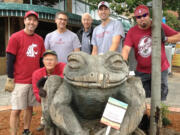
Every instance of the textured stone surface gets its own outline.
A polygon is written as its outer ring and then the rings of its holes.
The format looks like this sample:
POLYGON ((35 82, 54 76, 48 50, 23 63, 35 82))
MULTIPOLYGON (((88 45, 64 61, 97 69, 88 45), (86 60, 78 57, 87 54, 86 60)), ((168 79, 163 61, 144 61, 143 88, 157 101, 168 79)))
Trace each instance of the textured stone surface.
POLYGON ((120 53, 114 52, 109 52, 103 55, 97 56, 91 56, 82 52, 77 53, 71 53, 68 58, 68 63, 65 69, 64 74, 64 80, 63 80, 57 76, 50 76, 46 82, 44 89, 47 91, 47 97, 42 99, 43 114, 47 122, 46 128, 47 126, 48 131, 52 130, 52 133, 48 134, 59 134, 60 130, 69 135, 87 135, 93 132, 93 134, 98 135, 104 134, 105 130, 102 125, 98 125, 100 117, 101 117, 109 97, 113 97, 124 102, 128 104, 128 108, 120 129, 120 131, 112 130, 111 135, 128 135, 135 131, 143 115, 145 108, 145 95, 143 87, 141 82, 139 78, 131 77, 128 76, 129 72, 128 67, 125 62, 124 62, 120 53), (89 126, 95 126, 90 128, 89 126))

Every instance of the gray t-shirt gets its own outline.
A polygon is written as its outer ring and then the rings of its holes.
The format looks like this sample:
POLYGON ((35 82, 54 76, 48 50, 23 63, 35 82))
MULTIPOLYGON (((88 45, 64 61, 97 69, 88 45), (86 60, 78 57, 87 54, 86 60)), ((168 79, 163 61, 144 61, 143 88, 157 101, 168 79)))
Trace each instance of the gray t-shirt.
MULTIPOLYGON (((92 41, 91 40, 92 45, 96 45, 98 48, 98 54, 102 54, 107 52, 112 44, 112 38, 115 36, 120 35, 122 39, 123 38, 125 37, 124 32, 123 26, 122 25, 120 21, 114 20, 110 20, 110 21, 104 28, 101 24, 96 27, 95 28, 93 32, 92 41)), ((121 41, 119 47, 117 50, 119 53, 121 50, 122 46, 121 41)))
POLYGON ((91 54, 91 47, 90 36, 87 35, 89 35, 89 31, 87 32, 83 32, 82 37, 82 44, 81 51, 85 52, 89 54, 91 54))
POLYGON ((57 30, 54 31, 48 34, 47 35, 45 39, 45 48, 48 49, 54 50, 57 53, 58 57, 58 62, 62 62, 67 63, 67 57, 69 54, 70 53, 74 51, 74 49, 82 47, 81 46, 80 42, 76 34, 67 29, 64 33, 61 33, 61 34, 57 32, 57 30))

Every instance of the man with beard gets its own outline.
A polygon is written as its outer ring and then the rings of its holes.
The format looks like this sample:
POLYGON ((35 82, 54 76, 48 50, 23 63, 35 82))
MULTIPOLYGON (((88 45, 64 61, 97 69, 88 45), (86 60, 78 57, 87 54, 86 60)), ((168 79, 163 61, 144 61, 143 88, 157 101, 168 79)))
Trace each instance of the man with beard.
POLYGON ((21 110, 24 110, 24 128, 23 135, 31 135, 31 132, 29 131, 32 117, 33 107, 33 106, 37 104, 36 99, 33 93, 32 86, 32 73, 39 68, 40 68, 40 60, 42 57, 45 50, 43 39, 39 35, 35 34, 35 29, 37 28, 38 24, 38 14, 34 11, 27 11, 24 17, 24 20, 25 28, 22 30, 13 34, 10 38, 8 44, 6 51, 7 53, 7 71, 8 77, 5 86, 5 90, 8 91, 12 92, 11 102, 12 106, 12 109, 10 117, 10 127, 11 135, 17 135, 19 122, 19 118, 20 116, 21 110))
POLYGON ((108 51, 116 51, 120 52, 121 50, 121 45, 120 47, 121 40, 124 36, 124 30, 122 25, 120 21, 110 19, 109 17, 110 15, 110 10, 109 3, 105 1, 101 1, 98 5, 98 14, 101 19, 101 24, 96 27, 93 32, 92 41, 93 42, 91 42, 93 46, 92 55, 103 54, 107 52, 108 51))
MULTIPOLYGON (((144 89, 145 89, 146 97, 151 97, 151 61, 152 43, 151 30, 152 26, 152 22, 150 18, 148 6, 147 8, 145 5, 140 5, 135 9, 134 14, 136 18, 137 25, 136 25, 129 30, 126 37, 122 51, 122 55, 125 61, 126 60, 128 59, 128 55, 132 47, 134 48, 136 61, 137 61, 137 65, 135 73, 135 75, 140 77, 142 81, 144 89)), ((180 41, 180 33, 177 32, 165 24, 162 23, 161 36, 162 43, 161 44, 162 47, 161 52, 161 101, 166 100, 168 93, 168 84, 167 80, 168 76, 168 70, 169 64, 166 56, 165 49, 165 42, 171 43, 175 43, 179 41, 180 41)))

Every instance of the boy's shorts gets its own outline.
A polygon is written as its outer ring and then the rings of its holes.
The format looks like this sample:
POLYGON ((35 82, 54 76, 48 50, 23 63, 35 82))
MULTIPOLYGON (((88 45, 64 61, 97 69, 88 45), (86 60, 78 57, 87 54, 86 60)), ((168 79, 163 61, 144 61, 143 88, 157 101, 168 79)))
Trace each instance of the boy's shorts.
POLYGON ((27 107, 39 105, 39 103, 37 102, 33 92, 32 85, 33 84, 21 84, 17 83, 16 82, 15 87, 12 93, 11 100, 12 110, 22 110, 27 108, 27 107))

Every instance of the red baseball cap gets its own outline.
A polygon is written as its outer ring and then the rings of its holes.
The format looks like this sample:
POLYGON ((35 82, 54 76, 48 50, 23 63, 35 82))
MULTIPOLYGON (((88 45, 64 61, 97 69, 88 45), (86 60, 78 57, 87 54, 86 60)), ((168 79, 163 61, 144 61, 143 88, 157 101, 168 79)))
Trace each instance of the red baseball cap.
POLYGON ((24 17, 25 18, 31 15, 34 15, 38 20, 39 18, 39 17, 38 13, 32 10, 28 11, 27 11, 24 17))
POLYGON ((134 12, 135 17, 136 16, 140 16, 146 13, 150 14, 149 13, 149 8, 147 6, 143 5, 138 5, 140 6, 137 6, 134 12))

